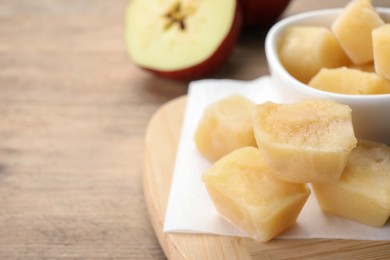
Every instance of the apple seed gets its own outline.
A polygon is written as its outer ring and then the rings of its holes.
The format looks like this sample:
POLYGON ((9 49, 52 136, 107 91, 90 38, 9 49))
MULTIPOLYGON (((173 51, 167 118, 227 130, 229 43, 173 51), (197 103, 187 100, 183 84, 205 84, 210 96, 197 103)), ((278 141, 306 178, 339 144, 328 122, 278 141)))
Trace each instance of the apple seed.
POLYGON ((183 31, 184 31, 186 26, 184 21, 186 17, 181 7, 181 3, 179 2, 176 4, 175 4, 173 8, 164 15, 168 20, 168 22, 165 27, 165 30, 167 30, 173 26, 174 24, 178 24, 179 28, 183 31))

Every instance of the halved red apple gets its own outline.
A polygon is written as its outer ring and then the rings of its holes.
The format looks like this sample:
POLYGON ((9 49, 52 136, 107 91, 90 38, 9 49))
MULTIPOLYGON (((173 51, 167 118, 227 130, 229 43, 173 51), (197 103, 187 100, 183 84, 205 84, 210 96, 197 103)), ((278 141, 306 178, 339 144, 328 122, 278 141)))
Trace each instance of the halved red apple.
POLYGON ((125 33, 128 53, 134 64, 160 76, 173 79, 186 80, 198 79, 206 76, 215 70, 228 58, 236 44, 240 32, 242 16, 236 0, 209 0, 205 1, 193 0, 132 0, 128 6, 126 14, 126 29, 125 33))

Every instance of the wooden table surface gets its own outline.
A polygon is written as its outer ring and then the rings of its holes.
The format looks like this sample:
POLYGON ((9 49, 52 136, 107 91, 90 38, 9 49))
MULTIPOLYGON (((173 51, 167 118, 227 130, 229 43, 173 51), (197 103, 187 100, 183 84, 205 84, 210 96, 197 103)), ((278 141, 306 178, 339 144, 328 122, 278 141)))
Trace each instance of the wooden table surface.
MULTIPOLYGON (((188 82, 176 82, 155 77, 133 66, 126 54, 123 36, 124 27, 123 20, 127 0, 48 0, 44 1, 24 0, 1 0, 0 5, 0 259, 161 259, 165 258, 149 222, 142 189, 143 140, 146 126, 154 111, 162 104, 176 97, 186 94, 188 82)), ((233 54, 223 67, 210 77, 249 80, 268 73, 264 52, 264 30, 244 33, 233 54)), ((344 6, 347 0, 293 0, 284 16, 308 10, 344 6)), ((389 0, 374 1, 375 5, 390 7, 389 0)))

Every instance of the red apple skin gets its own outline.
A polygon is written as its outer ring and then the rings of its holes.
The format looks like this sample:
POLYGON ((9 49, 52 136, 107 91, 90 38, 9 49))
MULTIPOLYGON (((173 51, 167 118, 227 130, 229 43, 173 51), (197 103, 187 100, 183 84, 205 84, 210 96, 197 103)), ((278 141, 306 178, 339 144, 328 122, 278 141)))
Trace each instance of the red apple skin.
POLYGON ((241 6, 237 3, 232 25, 231 29, 215 52, 207 59, 201 63, 191 67, 185 68, 180 70, 170 71, 163 71, 142 67, 145 70, 162 77, 174 80, 188 81, 200 79, 204 78, 219 68, 230 55, 233 51, 236 45, 241 31, 242 25, 242 19, 241 6))
POLYGON ((239 0, 239 4, 241 4, 242 11, 243 15, 243 28, 248 29, 259 27, 263 28, 270 27, 277 19, 283 12, 287 7, 291 0, 239 0))

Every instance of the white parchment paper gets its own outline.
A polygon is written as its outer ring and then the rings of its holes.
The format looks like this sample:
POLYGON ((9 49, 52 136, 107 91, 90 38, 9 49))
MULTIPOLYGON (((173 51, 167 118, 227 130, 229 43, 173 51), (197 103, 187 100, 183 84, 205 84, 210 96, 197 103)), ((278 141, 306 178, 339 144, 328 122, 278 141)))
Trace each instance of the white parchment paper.
MULTIPOLYGON (((283 100, 278 93, 278 89, 270 77, 265 76, 253 81, 213 80, 204 80, 191 83, 188 92, 188 99, 173 176, 170 193, 164 225, 164 232, 203 233, 233 236, 246 236, 244 232, 227 222, 219 216, 201 180, 202 173, 212 165, 198 153, 193 138, 199 121, 205 108, 209 104, 232 94, 240 94, 258 103, 268 101, 288 103, 288 100, 283 100)), ((283 238, 323 238, 369 240, 390 240, 390 220, 384 227, 376 228, 354 222, 338 217, 324 214, 320 209, 312 192, 297 221, 296 225, 278 237, 283 238)))

